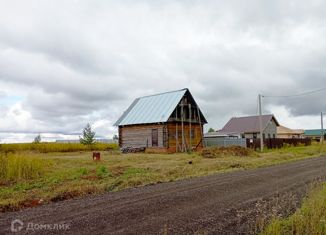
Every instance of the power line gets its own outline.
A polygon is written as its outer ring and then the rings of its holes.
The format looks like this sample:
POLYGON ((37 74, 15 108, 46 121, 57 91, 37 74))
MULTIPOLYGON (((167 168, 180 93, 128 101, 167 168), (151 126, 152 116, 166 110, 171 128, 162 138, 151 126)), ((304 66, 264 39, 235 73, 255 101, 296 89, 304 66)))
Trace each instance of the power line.
POLYGON ((323 88, 315 90, 302 93, 291 95, 285 95, 277 96, 263 95, 263 97, 270 98, 288 98, 295 97, 304 96, 320 92, 326 90, 326 86, 325 88, 323 88))

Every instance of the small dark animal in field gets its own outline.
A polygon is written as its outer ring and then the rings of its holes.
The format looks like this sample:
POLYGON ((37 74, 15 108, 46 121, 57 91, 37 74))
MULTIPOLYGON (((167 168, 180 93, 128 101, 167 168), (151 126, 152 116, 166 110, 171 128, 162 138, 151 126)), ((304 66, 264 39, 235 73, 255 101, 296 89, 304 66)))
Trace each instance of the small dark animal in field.
POLYGON ((192 164, 194 162, 190 161, 189 160, 188 164, 192 164))

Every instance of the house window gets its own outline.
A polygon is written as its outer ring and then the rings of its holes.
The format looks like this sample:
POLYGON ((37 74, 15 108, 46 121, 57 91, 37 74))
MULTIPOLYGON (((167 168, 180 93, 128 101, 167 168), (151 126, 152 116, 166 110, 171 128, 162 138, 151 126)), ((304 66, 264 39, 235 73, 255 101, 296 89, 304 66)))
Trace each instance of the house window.
POLYGON ((152 129, 152 147, 158 147, 158 129, 152 129))
POLYGON ((253 133, 253 138, 256 139, 257 137, 257 133, 253 133))
POLYGON ((271 137, 271 134, 269 132, 268 134, 268 139, 272 138, 271 137))
POLYGON ((263 133, 263 139, 265 139, 265 133, 263 133))
POLYGON ((275 134, 273 134, 273 138, 275 139, 275 134))
POLYGON ((245 138, 245 134, 241 134, 241 138, 245 138))

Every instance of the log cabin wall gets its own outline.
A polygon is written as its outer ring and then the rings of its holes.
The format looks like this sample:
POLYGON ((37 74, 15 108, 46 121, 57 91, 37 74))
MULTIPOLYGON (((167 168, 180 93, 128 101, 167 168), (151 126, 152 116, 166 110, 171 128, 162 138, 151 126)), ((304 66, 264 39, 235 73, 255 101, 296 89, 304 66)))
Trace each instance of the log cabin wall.
POLYGON ((166 136, 166 125, 162 124, 146 124, 142 125, 119 126, 119 136, 120 134, 119 143, 120 147, 124 148, 125 147, 139 148, 141 147, 152 148, 150 147, 161 148, 166 147, 167 143, 166 136), (154 133, 156 132, 155 130, 157 130, 157 146, 153 146, 152 135, 154 129, 154 133))
MULTIPOLYGON (((185 147, 184 145, 185 151, 188 149, 201 148, 203 147, 202 138, 202 132, 201 125, 197 123, 192 123, 190 128, 189 123, 184 123, 184 137, 185 147), (190 137, 190 129, 192 133, 190 137)), ((167 124, 168 136, 168 144, 167 146, 169 150, 169 152, 181 152, 182 150, 182 130, 181 125, 182 124, 174 122, 176 123, 169 123, 167 124), (178 135, 178 137, 175 136, 178 135)))

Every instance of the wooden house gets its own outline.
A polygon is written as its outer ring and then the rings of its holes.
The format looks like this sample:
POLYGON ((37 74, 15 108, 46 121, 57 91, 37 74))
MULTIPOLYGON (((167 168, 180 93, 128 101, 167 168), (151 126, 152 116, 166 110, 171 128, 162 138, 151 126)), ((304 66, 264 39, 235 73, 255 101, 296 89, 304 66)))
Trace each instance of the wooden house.
POLYGON ((203 125, 207 123, 205 118, 198 106, 193 97, 188 89, 180 90, 142 97, 135 99, 134 101, 118 120, 115 124, 119 129, 119 146, 122 148, 139 148, 144 147, 162 152, 182 152, 202 148, 203 144, 203 125))

